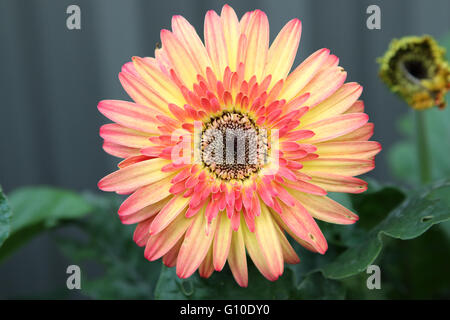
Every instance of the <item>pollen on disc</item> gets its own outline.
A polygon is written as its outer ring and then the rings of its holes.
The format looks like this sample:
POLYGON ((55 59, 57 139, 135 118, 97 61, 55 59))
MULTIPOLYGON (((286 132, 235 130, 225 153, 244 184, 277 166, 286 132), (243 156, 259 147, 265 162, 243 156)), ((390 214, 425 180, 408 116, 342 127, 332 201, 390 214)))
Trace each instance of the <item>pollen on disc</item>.
POLYGON ((267 137, 265 131, 258 127, 248 115, 238 112, 226 112, 217 117, 211 118, 209 122, 205 123, 201 138, 201 149, 202 161, 205 166, 220 179, 225 180, 237 179, 243 180, 258 172, 265 163, 267 152, 267 137))

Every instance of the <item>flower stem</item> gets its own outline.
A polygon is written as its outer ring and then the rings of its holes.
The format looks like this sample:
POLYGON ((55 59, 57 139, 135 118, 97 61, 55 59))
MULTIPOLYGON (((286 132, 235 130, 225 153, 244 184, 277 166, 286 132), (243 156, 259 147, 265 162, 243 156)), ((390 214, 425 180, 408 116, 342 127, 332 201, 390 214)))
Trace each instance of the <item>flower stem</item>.
POLYGON ((418 158, 420 173, 420 178, 423 185, 431 181, 430 158, 429 147, 428 145, 426 128, 425 117, 425 112, 421 111, 415 111, 416 129, 416 137, 418 158))

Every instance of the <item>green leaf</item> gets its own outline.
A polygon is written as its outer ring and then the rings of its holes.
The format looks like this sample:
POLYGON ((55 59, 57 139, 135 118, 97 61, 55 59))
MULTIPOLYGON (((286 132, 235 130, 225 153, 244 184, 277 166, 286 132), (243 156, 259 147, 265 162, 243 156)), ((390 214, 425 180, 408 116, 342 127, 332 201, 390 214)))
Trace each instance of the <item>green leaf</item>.
POLYGON ((393 241, 386 250, 378 263, 382 271, 382 289, 391 299, 448 299, 450 296, 450 274, 448 271, 448 265, 450 249, 450 243, 445 237, 442 228, 432 228, 420 237, 409 241, 393 241))
POLYGON ((92 207, 79 195, 70 191, 55 188, 54 187, 25 187, 12 192, 9 196, 9 202, 13 212, 11 219, 11 228, 9 237, 0 249, 0 261, 33 237, 38 233, 53 227, 60 223, 67 220, 80 218, 91 211, 92 207))
POLYGON ((57 243, 64 254, 75 264, 79 264, 82 270, 92 270, 92 265, 96 265, 100 272, 87 274, 83 273, 81 292, 87 296, 97 299, 152 299, 155 286, 161 267, 161 261, 151 262, 144 258, 143 248, 138 247, 133 240, 133 234, 135 226, 122 224, 117 214, 118 208, 122 199, 115 195, 99 195, 87 194, 85 198, 94 208, 93 212, 82 221, 75 221, 74 226, 82 232, 83 238, 71 236, 65 233, 57 238, 57 243))
POLYGON ((447 202, 450 197, 450 181, 446 180, 437 183, 419 192, 414 193, 410 196, 375 227, 369 232, 366 240, 361 242, 357 245, 348 249, 340 255, 332 262, 321 269, 325 277, 333 279, 342 279, 356 274, 365 270, 378 256, 383 246, 383 236, 404 240, 416 238, 426 231, 433 225, 450 219, 450 208, 447 202))
POLYGON ((312 273, 301 282, 297 289, 295 297, 297 299, 310 299, 323 300, 334 299, 344 299, 346 296, 346 291, 344 287, 338 282, 333 280, 324 278, 320 273, 312 273))
POLYGON ((155 299, 186 299, 190 300, 203 299, 287 299, 292 295, 293 283, 293 271, 287 270, 277 281, 273 282, 268 281, 258 272, 254 266, 249 264, 249 284, 248 288, 241 288, 234 280, 227 266, 222 272, 215 272, 210 278, 206 279, 200 278, 197 273, 186 279, 181 279, 176 276, 175 268, 162 267, 161 274, 155 292, 155 299))
POLYGON ((155 292, 155 299, 176 300, 222 299, 235 299, 239 300, 250 299, 274 299, 278 300, 283 299, 343 299, 345 295, 344 289, 338 282, 323 278, 322 274, 316 273, 307 277, 297 286, 295 272, 288 266, 282 275, 276 282, 271 282, 264 278, 254 266, 250 262, 249 267, 249 286, 246 288, 239 287, 233 278, 230 270, 226 267, 220 272, 215 272, 210 278, 206 279, 199 277, 197 273, 186 279, 181 279, 177 277, 175 268, 168 268, 163 266, 161 273, 155 292))
POLYGON ((388 186, 380 187, 382 186, 373 187, 371 186, 364 194, 351 196, 352 206, 353 210, 358 213, 360 218, 356 226, 366 231, 370 230, 383 220, 392 210, 405 200, 405 194, 398 188, 392 186, 388 186))
POLYGON ((0 248, 4 242, 8 237, 10 233, 10 220, 12 213, 6 197, 3 192, 1 186, 0 187, 0 248))

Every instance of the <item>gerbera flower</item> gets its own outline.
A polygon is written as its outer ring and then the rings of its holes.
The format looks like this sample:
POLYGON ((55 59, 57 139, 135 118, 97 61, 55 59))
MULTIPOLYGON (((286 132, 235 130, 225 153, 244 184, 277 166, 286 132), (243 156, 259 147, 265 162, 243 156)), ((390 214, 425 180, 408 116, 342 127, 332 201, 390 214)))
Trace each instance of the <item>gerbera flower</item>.
POLYGON ((380 77, 388 86, 392 91, 400 95, 409 105, 415 109, 422 110, 437 106, 442 109, 446 106, 445 97, 446 93, 450 90, 450 67, 448 63, 445 59, 445 48, 439 46, 433 37, 425 35, 421 37, 414 36, 410 36, 392 40, 384 56, 378 59, 380 66, 380 77))
POLYGON ((237 283, 243 287, 248 285, 246 252, 265 278, 274 281, 283 273, 284 263, 298 263, 299 259, 286 237, 286 233, 308 249, 323 254, 327 249, 327 243, 314 219, 341 224, 353 224, 359 217, 326 196, 328 191, 358 193, 366 191, 366 182, 354 177, 374 169, 374 156, 382 149, 377 142, 368 141, 374 129, 364 111, 363 102, 358 100, 363 88, 358 83, 345 83, 346 73, 338 64, 338 58, 325 48, 314 53, 289 74, 300 41, 301 25, 299 19, 289 20, 269 48, 269 24, 265 13, 259 10, 248 12, 239 20, 232 8, 225 4, 220 16, 212 10, 206 13, 203 43, 192 26, 181 15, 172 18, 172 31, 161 30, 161 47, 156 49, 154 58, 134 58, 123 66, 118 78, 134 102, 104 100, 97 105, 101 113, 116 123, 103 125, 99 133, 105 140, 103 147, 106 152, 124 159, 117 170, 99 181, 99 189, 130 195, 119 208, 120 220, 127 225, 137 223, 134 239, 138 245, 145 246, 145 257, 152 261, 161 258, 168 267, 176 266, 177 275, 182 278, 190 277, 198 268, 201 277, 208 277, 215 271, 221 271, 227 261, 237 283))

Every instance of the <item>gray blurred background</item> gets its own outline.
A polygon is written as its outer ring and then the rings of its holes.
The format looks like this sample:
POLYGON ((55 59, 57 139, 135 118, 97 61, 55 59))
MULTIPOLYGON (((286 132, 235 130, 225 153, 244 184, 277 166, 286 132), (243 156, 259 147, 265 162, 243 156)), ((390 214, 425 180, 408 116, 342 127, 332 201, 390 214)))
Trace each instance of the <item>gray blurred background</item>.
MULTIPOLYGON (((327 47, 340 58, 340 63, 348 72, 348 81, 357 81, 364 86, 363 98, 370 118, 375 124, 374 140, 381 142, 385 151, 394 142, 401 138, 395 129, 396 120, 408 109, 378 80, 376 58, 383 54, 392 38, 413 34, 431 34, 439 39, 450 30, 450 0, 423 1, 415 0, 380 1, 342 0, 290 0, 202 1, 98 0, 93 1, 69 0, 0 0, 0 183, 7 192, 24 185, 46 184, 79 190, 96 190, 97 181, 116 166, 117 159, 104 153, 98 131, 101 124, 109 122, 96 110, 98 101, 104 99, 128 99, 117 78, 121 66, 133 56, 152 56, 162 28, 170 28, 171 15, 180 14, 187 18, 202 35, 204 14, 211 8, 219 12, 224 3, 230 4, 240 16, 247 11, 259 8, 266 12, 270 23, 272 40, 285 23, 292 18, 301 18, 303 28, 300 46, 295 65, 317 49, 327 47), (366 7, 375 3, 381 7, 381 30, 367 30, 366 25, 366 7), (67 30, 66 25, 66 9, 71 3, 81 7, 81 30, 67 30)), ((64 285, 66 278, 65 269, 70 262, 63 258, 48 235, 41 235, 0 266, 0 298, 17 297, 33 297, 42 292, 47 292, 64 285)), ((392 178, 387 168, 385 152, 377 156, 377 167, 370 175, 380 180, 389 182, 392 178)))

